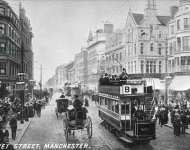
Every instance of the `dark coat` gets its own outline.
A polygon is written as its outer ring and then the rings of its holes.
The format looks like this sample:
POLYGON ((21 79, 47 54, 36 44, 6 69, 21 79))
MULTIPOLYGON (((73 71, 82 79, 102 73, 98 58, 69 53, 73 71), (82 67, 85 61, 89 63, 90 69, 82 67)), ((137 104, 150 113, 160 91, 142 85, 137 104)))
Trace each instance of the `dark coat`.
POLYGON ((82 105, 83 105, 81 101, 78 99, 76 99, 73 103, 73 107, 77 110, 78 110, 82 109, 82 105))
POLYGON ((17 128, 17 121, 16 117, 15 117, 11 118, 11 120, 9 122, 10 127, 13 128, 17 128))

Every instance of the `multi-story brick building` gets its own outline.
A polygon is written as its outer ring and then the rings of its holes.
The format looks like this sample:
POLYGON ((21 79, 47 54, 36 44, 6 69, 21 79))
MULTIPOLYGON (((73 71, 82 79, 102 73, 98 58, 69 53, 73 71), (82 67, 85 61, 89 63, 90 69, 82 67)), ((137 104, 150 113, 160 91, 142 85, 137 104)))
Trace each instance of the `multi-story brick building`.
POLYGON ((19 18, 15 13, 11 7, 6 2, 1 0, 0 3, 0 79, 1 83, 8 85, 13 85, 16 81, 17 73, 21 72, 20 71, 21 63, 21 27, 19 18))
POLYGON ((189 86, 190 78, 190 0, 179 0, 179 6, 177 7, 173 7, 172 10, 172 18, 169 23, 168 28, 169 26, 168 46, 168 73, 175 77, 173 78, 169 88, 175 90, 179 91, 183 91, 189 89, 190 89, 190 84, 189 86))
POLYGON ((28 74, 30 79, 34 78, 33 77, 33 63, 32 40, 32 32, 31 27, 27 18, 26 18, 24 9, 20 6, 19 12, 18 16, 9 5, 8 3, 2 0, 0 0, 0 79, 1 83, 7 86, 11 86, 13 88, 14 85, 17 80, 17 74, 20 72, 24 72, 28 74), (24 64, 23 66, 21 65, 24 64))

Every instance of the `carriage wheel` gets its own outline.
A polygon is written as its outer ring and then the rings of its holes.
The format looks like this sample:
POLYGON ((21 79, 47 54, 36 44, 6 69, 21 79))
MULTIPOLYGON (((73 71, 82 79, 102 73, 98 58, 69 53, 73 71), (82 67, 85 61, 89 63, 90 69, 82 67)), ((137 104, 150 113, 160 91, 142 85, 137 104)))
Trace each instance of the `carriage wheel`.
POLYGON ((65 135, 66 143, 68 143, 69 130, 68 128, 65 128, 65 135))
POLYGON ((58 111, 56 107, 55 111, 57 119, 58 119, 58 111))
POLYGON ((63 124, 65 136, 66 141, 68 144, 68 137, 70 132, 69 128, 68 121, 65 117, 63 120, 63 124))
POLYGON ((92 121, 90 117, 88 117, 88 123, 87 130, 88 138, 91 138, 92 136, 92 121))
POLYGON ((58 113, 56 111, 56 116, 58 120, 58 113))

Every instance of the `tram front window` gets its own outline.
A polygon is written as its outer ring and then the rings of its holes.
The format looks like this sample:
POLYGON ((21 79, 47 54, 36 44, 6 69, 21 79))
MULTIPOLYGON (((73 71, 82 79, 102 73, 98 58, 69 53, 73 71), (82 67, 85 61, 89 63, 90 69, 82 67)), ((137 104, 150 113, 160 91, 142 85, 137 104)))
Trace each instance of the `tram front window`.
POLYGON ((122 104, 121 107, 121 114, 129 114, 129 104, 122 104))

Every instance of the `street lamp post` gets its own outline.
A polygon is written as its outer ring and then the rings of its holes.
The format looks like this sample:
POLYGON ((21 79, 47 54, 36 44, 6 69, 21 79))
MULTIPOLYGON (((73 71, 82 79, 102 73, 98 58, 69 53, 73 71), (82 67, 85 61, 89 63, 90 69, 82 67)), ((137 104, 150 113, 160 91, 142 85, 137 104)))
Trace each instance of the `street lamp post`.
POLYGON ((31 86, 31 90, 32 100, 34 99, 34 90, 35 80, 29 80, 30 86, 31 86))

